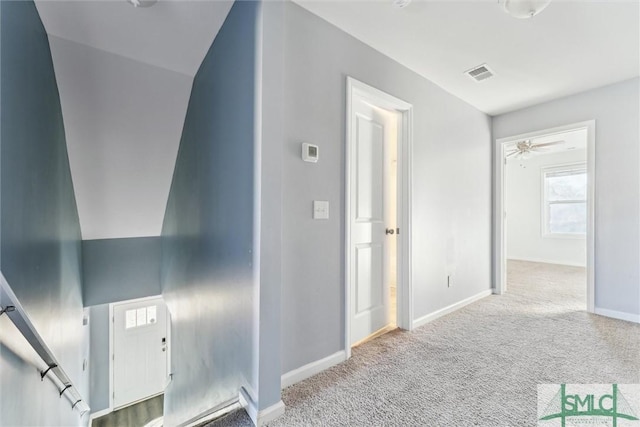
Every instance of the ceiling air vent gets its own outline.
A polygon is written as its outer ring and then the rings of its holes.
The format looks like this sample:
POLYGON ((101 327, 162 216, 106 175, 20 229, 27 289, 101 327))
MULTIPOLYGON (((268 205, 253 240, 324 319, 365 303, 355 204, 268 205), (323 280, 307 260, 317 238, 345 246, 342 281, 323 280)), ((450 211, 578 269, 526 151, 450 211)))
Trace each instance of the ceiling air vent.
POLYGON ((471 69, 465 72, 471 78, 478 82, 485 80, 493 76, 494 74, 489 68, 486 64, 482 64, 471 69))

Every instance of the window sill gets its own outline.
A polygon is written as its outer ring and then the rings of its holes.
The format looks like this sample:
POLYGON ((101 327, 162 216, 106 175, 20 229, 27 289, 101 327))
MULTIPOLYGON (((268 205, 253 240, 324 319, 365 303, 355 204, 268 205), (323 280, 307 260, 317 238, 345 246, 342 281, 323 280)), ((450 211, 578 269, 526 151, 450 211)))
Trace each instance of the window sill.
POLYGON ((586 234, 582 233, 546 233, 541 236, 546 239, 556 239, 577 240, 586 240, 586 234))

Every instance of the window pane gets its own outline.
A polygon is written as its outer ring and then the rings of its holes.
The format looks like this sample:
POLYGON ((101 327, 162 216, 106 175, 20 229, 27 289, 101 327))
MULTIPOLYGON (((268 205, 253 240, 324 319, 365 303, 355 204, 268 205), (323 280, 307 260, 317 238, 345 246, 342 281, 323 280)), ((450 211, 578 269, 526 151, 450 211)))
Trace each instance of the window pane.
POLYGON ((156 306, 154 305, 152 306, 148 306, 147 309, 147 322, 148 324, 152 324, 156 322, 156 306))
POLYGON ((126 317, 125 328, 128 329, 134 327, 136 327, 136 311, 137 310, 134 309, 130 310, 126 310, 126 317))
POLYGON ((586 203, 555 203, 549 205, 549 233, 586 233, 587 214, 586 203))
POLYGON ((146 324, 147 322, 147 314, 146 316, 147 311, 146 308, 141 308, 137 309, 137 326, 142 326, 146 324))
POLYGON ((587 186, 587 176, 585 171, 577 171, 575 172, 567 172, 555 174, 546 174, 547 193, 548 201, 581 200, 586 200, 587 186))

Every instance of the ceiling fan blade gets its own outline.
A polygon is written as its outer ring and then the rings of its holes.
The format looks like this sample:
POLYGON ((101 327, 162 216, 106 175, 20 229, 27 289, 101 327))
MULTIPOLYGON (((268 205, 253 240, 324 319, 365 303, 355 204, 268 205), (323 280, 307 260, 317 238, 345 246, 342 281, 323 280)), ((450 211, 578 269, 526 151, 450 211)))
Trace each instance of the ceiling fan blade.
POLYGON ((505 158, 509 158, 519 153, 521 151, 517 150, 515 150, 505 156, 505 158))
POLYGON ((555 145, 565 144, 566 142, 563 140, 558 140, 560 141, 555 141, 546 143, 536 144, 535 143, 531 146, 534 147, 543 147, 555 145))

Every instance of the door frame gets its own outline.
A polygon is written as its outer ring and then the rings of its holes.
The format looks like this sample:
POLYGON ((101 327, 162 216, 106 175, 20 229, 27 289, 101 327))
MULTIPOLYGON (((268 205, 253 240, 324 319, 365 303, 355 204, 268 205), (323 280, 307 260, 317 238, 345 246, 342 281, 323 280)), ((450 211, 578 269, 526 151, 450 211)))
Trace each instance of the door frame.
POLYGON ((397 149, 398 155, 397 174, 398 178, 397 207, 397 227, 401 230, 398 236, 397 255, 397 324, 399 328, 407 330, 413 329, 412 321, 413 317, 413 305, 411 253, 411 235, 412 155, 413 136, 412 132, 413 114, 413 105, 406 102, 351 77, 347 75, 346 82, 345 190, 345 299, 344 311, 345 325, 345 351, 347 360, 351 355, 351 328, 350 307, 352 298, 351 291, 351 226, 350 222, 352 189, 351 174, 352 169, 351 164, 355 150, 355 142, 351 120, 353 96, 357 95, 366 99, 376 106, 399 114, 397 149))
POLYGON ((494 208, 493 212, 494 226, 493 261, 494 286, 492 290, 494 294, 503 294, 507 291, 506 276, 506 260, 505 203, 505 149, 507 144, 523 139, 528 139, 579 130, 587 130, 587 234, 586 239, 587 263, 587 312, 594 313, 595 275, 595 224, 596 166, 595 151, 596 140, 595 129, 595 120, 585 121, 497 139, 494 148, 494 208))
MULTIPOLYGON (((118 305, 141 302, 156 300, 161 299, 166 306, 162 295, 154 295, 156 296, 151 296, 116 302, 117 303, 109 303, 109 405, 108 412, 102 415, 105 415, 117 409, 121 409, 137 402, 130 402, 117 408, 114 407, 114 337, 114 307, 118 305)), ((167 385, 171 374, 170 370, 171 362, 171 319, 169 311, 167 306, 167 341, 166 345, 167 351, 167 385)))

